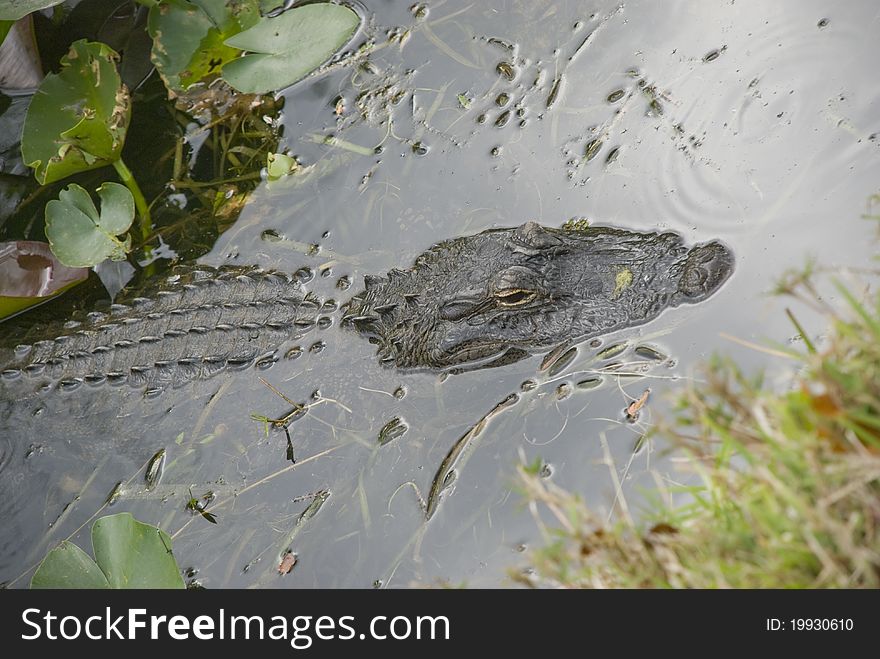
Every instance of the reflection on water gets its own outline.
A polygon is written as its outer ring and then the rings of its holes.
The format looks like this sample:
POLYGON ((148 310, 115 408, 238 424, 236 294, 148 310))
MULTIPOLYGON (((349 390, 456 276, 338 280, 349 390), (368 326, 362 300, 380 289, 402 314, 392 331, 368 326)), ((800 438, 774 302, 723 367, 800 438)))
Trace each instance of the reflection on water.
MULTIPOLYGON (((88 519, 120 480, 123 492, 110 510, 126 510, 173 533, 176 554, 204 586, 400 586, 438 582, 501 585, 523 546, 540 541, 540 530, 514 489, 515 464, 540 461, 545 475, 612 516, 624 500, 636 512, 645 489, 665 495, 683 476, 657 446, 639 441, 660 415, 670 415, 667 396, 709 354, 723 350, 749 367, 779 368, 769 357, 725 340, 720 333, 759 343, 792 336, 780 302, 764 295, 784 269, 801 266, 808 253, 837 268, 864 266, 876 250, 870 225, 858 219, 880 175, 880 85, 873 70, 880 54, 873 30, 880 12, 870 1, 831 5, 817 2, 599 3, 586 10, 582 2, 433 2, 413 13, 407 3, 367 2, 375 48, 356 68, 339 69, 285 92, 283 144, 306 168, 302 175, 262 186, 206 261, 260 264, 292 271, 307 265, 316 275, 308 285, 320 298, 343 301, 362 286, 363 276, 405 266, 437 240, 535 220, 554 227, 574 217, 643 231, 674 230, 690 244, 720 238, 737 254, 737 272, 720 292, 700 305, 672 310, 644 326, 601 338, 541 370, 541 355, 508 366, 446 377, 381 368, 370 345, 338 328, 339 313, 284 350, 285 357, 266 371, 253 370, 90 415, 69 396, 5 408, 0 447, 2 478, 15 480, 14 496, 3 502, 0 579, 11 580, 88 519), (168 450, 162 482, 147 491, 140 470, 161 446, 168 450), (185 510, 189 487, 197 497, 212 492, 216 526, 185 510), (293 463, 284 433, 250 417, 279 418, 296 404, 309 406, 289 424, 293 463), (290 575, 278 575, 278 560, 290 548, 299 556, 290 575), (626 420, 625 408, 651 391, 635 419, 626 420), (94 449, 95 427, 115 449, 94 449), (289 403, 264 385, 260 376, 289 399, 289 403)), ((86 531, 74 537, 88 547, 86 531)))

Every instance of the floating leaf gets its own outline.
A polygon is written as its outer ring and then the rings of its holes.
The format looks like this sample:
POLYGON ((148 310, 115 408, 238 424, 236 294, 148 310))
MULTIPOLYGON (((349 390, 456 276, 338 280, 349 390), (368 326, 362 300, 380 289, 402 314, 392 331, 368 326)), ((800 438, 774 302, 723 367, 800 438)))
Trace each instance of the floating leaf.
POLYGON ((233 88, 246 93, 266 93, 284 88, 298 81, 319 67, 350 40, 360 24, 360 16, 349 8, 335 4, 317 3, 294 8, 275 17, 265 18, 253 27, 225 40, 227 45, 250 53, 229 63, 223 68, 223 77, 233 88))
POLYGON ((167 534, 154 526, 137 521, 129 512, 99 518, 92 527, 92 541, 96 561, 112 588, 185 588, 184 583, 171 550, 171 539, 167 534))
POLYGON ((48 244, 35 241, 18 241, 16 242, 0 243, 0 318, 5 318, 31 306, 42 303, 63 292, 86 279, 89 271, 84 268, 69 268, 61 264, 52 253, 48 244))
POLYGON ((99 518, 92 527, 92 543, 95 556, 94 561, 80 548, 66 541, 50 552, 37 569, 31 582, 31 588, 185 588, 179 568, 171 552, 171 538, 155 526, 137 521, 129 512, 99 518))
POLYGON ((64 540, 60 545, 48 553, 46 557, 38 567, 31 581, 31 589, 61 588, 66 589, 109 589, 110 585, 105 575, 91 557, 76 545, 64 540))
POLYGON ((118 160, 122 149, 130 116, 130 101, 127 89, 122 85, 115 65, 118 55, 106 45, 79 40, 73 43, 68 53, 62 58, 60 73, 46 76, 32 100, 27 112, 22 139, 22 153, 26 164, 34 169, 37 180, 43 185, 61 179, 74 173, 99 167, 118 160))
POLYGON ((130 235, 123 241, 116 237, 128 230, 134 218, 134 203, 132 195, 125 186, 109 182, 103 184, 97 191, 101 201, 101 213, 97 211, 88 193, 80 185, 72 184, 60 192, 59 199, 49 201, 46 206, 46 233, 55 254, 62 263, 69 266, 93 266, 109 257, 118 260, 124 259, 131 246, 130 235))
POLYGON ((274 181, 294 173, 299 168, 299 164, 295 158, 281 153, 268 153, 267 158, 267 173, 269 181, 274 181))
POLYGON ((0 20, 8 20, 15 21, 33 12, 48 8, 62 3, 65 0, 4 0, 0 5, 0 20))
POLYGON ((223 0, 164 0, 151 8, 148 21, 148 32, 153 39, 152 60, 168 88, 173 91, 183 91, 202 79, 219 74, 223 66, 240 55, 240 50, 223 43, 230 37, 254 25, 260 20, 258 0, 244 0, 228 3, 223 0))

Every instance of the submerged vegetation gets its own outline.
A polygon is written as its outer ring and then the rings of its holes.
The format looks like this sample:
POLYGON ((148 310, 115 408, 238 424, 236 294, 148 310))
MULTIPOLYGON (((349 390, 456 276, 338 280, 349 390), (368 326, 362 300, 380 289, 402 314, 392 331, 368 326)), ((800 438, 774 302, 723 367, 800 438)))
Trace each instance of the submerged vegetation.
POLYGON ((514 576, 517 581, 531 586, 685 588, 880 587, 880 294, 866 304, 838 281, 833 284, 843 301, 838 309, 825 301, 814 286, 810 272, 789 276, 778 292, 793 295, 829 318, 830 330, 820 345, 814 344, 788 312, 801 334, 804 352, 781 347, 773 350, 795 360, 799 368, 788 390, 779 394, 757 378, 749 378, 731 360, 716 358, 704 370, 705 377, 691 383, 680 396, 677 421, 657 430, 691 458, 686 465, 696 473, 700 484, 676 491, 684 496, 677 505, 657 505, 644 523, 635 522, 626 512, 616 525, 606 524, 577 497, 540 478, 533 468, 519 469, 529 501, 550 511, 559 529, 546 532, 547 544, 531 554, 532 568, 514 576))
MULTIPOLYGON (((361 24, 361 16, 348 6, 326 2, 287 7, 279 0, 113 0, 25 0, 0 8, 0 44, 4 49, 4 69, 0 71, 0 115, 11 132, 0 154, 0 242, 0 248, 17 240, 49 241, 53 260, 45 268, 100 266, 108 259, 131 262, 127 277, 162 255, 198 256, 235 220, 251 190, 263 179, 266 166, 275 164, 270 179, 293 172, 293 166, 280 171, 276 161, 293 157, 275 153, 281 135, 276 120, 282 104, 270 95, 313 73, 353 38, 361 24), (98 215, 90 194, 97 189, 103 203, 98 215), (12 75, 16 69, 34 73, 27 79, 12 75)), ((0 320, 6 315, 2 307, 19 309, 44 301, 54 293, 30 297, 23 289, 0 293, 0 320), (4 305, 5 296, 25 299, 4 305)), ((120 287, 120 268, 96 269, 111 294, 120 287)))

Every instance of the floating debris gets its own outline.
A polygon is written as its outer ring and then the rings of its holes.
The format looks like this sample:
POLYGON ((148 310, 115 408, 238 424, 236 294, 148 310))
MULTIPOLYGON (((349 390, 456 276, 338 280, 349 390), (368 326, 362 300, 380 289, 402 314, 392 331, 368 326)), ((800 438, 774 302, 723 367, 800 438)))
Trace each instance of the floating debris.
POLYGON ((627 407, 625 412, 627 420, 631 423, 636 421, 641 410, 647 402, 651 391, 650 389, 646 389, 639 398, 631 402, 627 407))
POLYGON ((500 128, 505 126, 509 122, 511 115, 511 111, 507 110, 498 117, 495 122, 495 126, 500 128))
POLYGON ((516 69, 512 63, 504 61, 499 63, 496 67, 496 72, 500 75, 507 80, 512 82, 516 77, 517 73, 516 69))
POLYGON ((597 358, 603 360, 610 359, 619 355, 627 349, 628 345, 625 341, 608 347, 603 350, 596 355, 597 358))
POLYGON ((606 165, 609 165, 616 161, 619 155, 620 151, 620 147, 614 147, 608 154, 605 161, 606 165))
POLYGON ((287 550, 283 556, 279 564, 278 569, 279 574, 284 575, 289 574, 296 564, 298 559, 297 554, 290 550, 287 550))
POLYGON ((571 396, 572 392, 572 386, 568 383, 562 383, 556 388, 555 393, 556 399, 561 401, 571 396))
POLYGON ((547 367, 549 377, 554 377, 564 371, 571 363, 575 358, 578 352, 576 347, 572 347, 555 358, 547 367))
POLYGON ((163 473, 166 455, 166 450, 163 448, 156 452, 149 462, 145 471, 145 485, 147 490, 152 490, 160 481, 163 473))
POLYGON ((401 437, 408 431, 409 427, 401 417, 394 417, 381 428, 378 437, 378 442, 380 446, 384 446, 392 441, 401 437))
POLYGON ((555 78, 552 85, 546 101, 546 108, 549 110, 557 100, 561 92, 563 79, 561 74, 555 78))
POLYGON ((716 60, 720 55, 726 51, 727 46, 723 46, 722 48, 713 50, 706 54, 703 58, 703 62, 710 62, 716 60))
POLYGON ((635 355, 651 360, 659 361, 663 361, 668 357, 652 347, 647 345, 639 345, 634 350, 635 355))
POLYGON ((585 150, 585 162, 589 162, 598 154, 601 149, 603 145, 603 141, 600 137, 592 140, 586 145, 585 150))

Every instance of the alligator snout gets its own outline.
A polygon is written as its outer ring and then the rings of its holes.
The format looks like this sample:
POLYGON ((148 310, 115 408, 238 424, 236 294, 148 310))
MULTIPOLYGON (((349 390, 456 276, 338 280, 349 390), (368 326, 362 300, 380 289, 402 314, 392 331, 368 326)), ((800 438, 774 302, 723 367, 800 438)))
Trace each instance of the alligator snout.
POLYGON ((734 267, 734 258, 731 250, 720 242, 715 241, 695 246, 689 250, 682 264, 678 287, 678 293, 684 297, 686 302, 697 302, 710 296, 724 283, 733 271, 734 267))
POLYGON ((387 278, 365 277, 365 289, 353 298, 346 314, 346 323, 377 344, 380 361, 402 368, 458 369, 496 366, 518 360, 530 353, 648 322, 670 307, 703 301, 719 289, 735 268, 732 250, 716 240, 688 248, 680 235, 670 232, 660 234, 597 226, 554 229, 531 222, 518 227, 492 230, 439 243, 418 257, 411 269, 392 271, 387 278))

